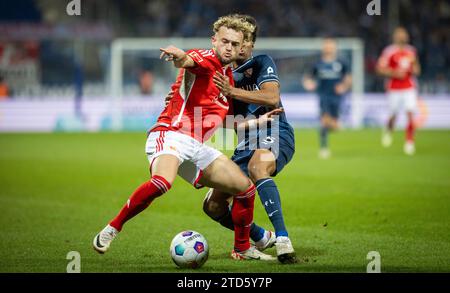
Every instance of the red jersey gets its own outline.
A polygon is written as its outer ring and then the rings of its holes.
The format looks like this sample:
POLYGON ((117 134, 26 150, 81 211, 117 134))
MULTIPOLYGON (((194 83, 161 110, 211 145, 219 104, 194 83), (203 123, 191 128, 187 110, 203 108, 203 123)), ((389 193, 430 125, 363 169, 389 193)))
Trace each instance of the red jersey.
POLYGON ((411 89, 416 87, 415 79, 412 73, 413 69, 413 65, 417 57, 416 49, 412 46, 408 45, 401 48, 395 45, 390 45, 383 50, 382 54, 379 59, 379 63, 381 67, 385 67, 389 68, 393 70, 404 71, 406 72, 406 76, 404 79, 390 78, 387 81, 387 90, 411 89))
POLYGON ((213 82, 213 77, 216 70, 229 77, 230 82, 233 86, 234 84, 231 66, 224 68, 213 50, 198 50, 194 49, 186 52, 194 61, 196 65, 195 67, 180 70, 175 83, 171 87, 174 93, 173 97, 163 110, 157 120, 157 124, 150 131, 170 130, 179 132, 188 135, 201 142, 208 140, 213 134, 216 129, 221 126, 229 110, 231 104, 225 96, 218 89, 213 82))

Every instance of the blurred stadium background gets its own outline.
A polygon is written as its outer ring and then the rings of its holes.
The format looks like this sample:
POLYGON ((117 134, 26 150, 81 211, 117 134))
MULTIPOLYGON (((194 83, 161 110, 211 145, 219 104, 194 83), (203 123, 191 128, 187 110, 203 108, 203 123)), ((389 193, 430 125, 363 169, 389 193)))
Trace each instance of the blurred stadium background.
MULTIPOLYGON (((370 1, 294 0, 268 1, 159 0, 107 1, 97 0, 81 1, 81 16, 68 16, 65 6, 71 1, 45 0, 21 0, 17 1, 3 1, 0 5, 0 74, 1 78, 0 131, 55 131, 142 130, 150 126, 161 109, 163 97, 177 72, 158 59, 158 47, 169 44, 172 38, 209 38, 211 34, 210 24, 220 15, 240 11, 254 15, 259 22, 260 32, 256 48, 260 48, 265 38, 295 38, 291 42, 309 45, 302 49, 283 50, 284 42, 273 41, 257 52, 267 52, 274 56, 280 73, 285 106, 292 122, 298 126, 309 127, 317 123, 318 110, 315 95, 304 92, 300 80, 319 56, 320 37, 350 38, 361 44, 361 51, 342 49, 340 55, 354 70, 355 85, 344 106, 342 118, 344 125, 354 127, 373 127, 385 122, 386 114, 386 100, 383 94, 383 80, 374 74, 375 63, 383 47, 389 43, 391 29, 400 24, 409 30, 412 42, 418 49, 423 72, 419 79, 421 100, 418 118, 424 128, 450 128, 450 31, 450 5, 448 1, 419 1, 401 0, 381 1, 381 16, 368 16, 365 8, 370 1), (122 64, 117 75, 113 75, 113 42, 121 38, 166 38, 154 40, 155 50, 121 51, 122 64), (296 38, 314 38, 301 40, 296 38)), ((205 39, 200 44, 210 44, 205 39)))

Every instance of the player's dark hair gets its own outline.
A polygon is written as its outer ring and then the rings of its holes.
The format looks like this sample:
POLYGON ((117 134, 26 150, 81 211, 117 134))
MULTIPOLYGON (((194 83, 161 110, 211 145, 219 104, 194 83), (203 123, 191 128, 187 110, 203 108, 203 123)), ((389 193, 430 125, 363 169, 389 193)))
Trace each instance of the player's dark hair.
POLYGON ((244 15, 243 18, 245 21, 253 25, 255 28, 251 35, 252 37, 252 42, 255 43, 257 37, 258 27, 257 23, 255 18, 249 15, 244 15))

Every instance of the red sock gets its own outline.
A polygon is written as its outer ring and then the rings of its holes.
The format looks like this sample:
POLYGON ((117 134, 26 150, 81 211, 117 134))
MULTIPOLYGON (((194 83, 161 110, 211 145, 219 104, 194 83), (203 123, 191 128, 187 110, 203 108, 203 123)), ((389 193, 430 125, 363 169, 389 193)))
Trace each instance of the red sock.
POLYGON ((413 121, 409 121, 406 130, 406 141, 409 142, 414 142, 414 134, 415 130, 414 123, 413 121))
POLYGON ((232 211, 231 209, 232 219, 234 224, 235 240, 234 248, 239 251, 244 251, 250 248, 250 226, 253 221, 254 201, 256 189, 254 185, 252 184, 247 191, 236 195, 233 200, 232 211))
POLYGON ((119 231, 121 231, 123 224, 133 217, 141 212, 148 207, 155 198, 163 194, 169 190, 172 185, 162 177, 156 175, 151 178, 151 180, 144 183, 137 188, 124 206, 119 213, 110 223, 111 226, 115 228, 119 231))

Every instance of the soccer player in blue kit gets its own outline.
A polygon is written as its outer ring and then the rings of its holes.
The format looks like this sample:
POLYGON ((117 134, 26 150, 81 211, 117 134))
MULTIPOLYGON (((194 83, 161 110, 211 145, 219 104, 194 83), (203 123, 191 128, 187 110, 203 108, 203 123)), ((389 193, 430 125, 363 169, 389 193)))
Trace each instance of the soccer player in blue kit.
POLYGON ((309 91, 316 91, 319 97, 320 119, 320 146, 319 157, 323 159, 329 158, 331 153, 328 147, 328 137, 330 130, 337 130, 339 127, 339 118, 340 106, 344 95, 350 88, 352 84, 352 79, 348 71, 346 64, 337 58, 337 45, 335 40, 331 38, 325 38, 323 44, 321 60, 316 63, 312 71, 312 76, 305 76, 303 83, 304 88, 309 91))
MULTIPOLYGON (((268 216, 274 227, 275 233, 264 229, 253 223, 251 227, 250 237, 255 243, 256 248, 261 251, 275 245, 278 259, 282 263, 296 263, 297 259, 285 225, 281 205, 279 190, 272 177, 276 176, 292 158, 295 150, 294 132, 287 120, 285 113, 281 112, 278 117, 265 128, 249 127, 249 132, 243 137, 238 138, 238 144, 231 159, 249 176, 256 186, 262 203, 268 216)), ((225 96, 233 97, 233 115, 241 115, 245 118, 255 117, 257 118, 277 108, 282 107, 280 99, 280 86, 275 63, 269 55, 252 56, 253 49, 257 32, 257 24, 253 17, 246 15, 235 15, 255 27, 251 40, 245 40, 235 65, 234 74, 235 87, 231 86, 227 77, 218 72, 214 77, 215 84, 225 96)), ((204 212, 213 219, 229 229, 233 229, 231 214, 229 207, 232 197, 227 201, 223 201, 219 190, 210 189, 204 201, 204 212)), ((237 259, 245 258, 236 251, 232 256, 237 259)))

